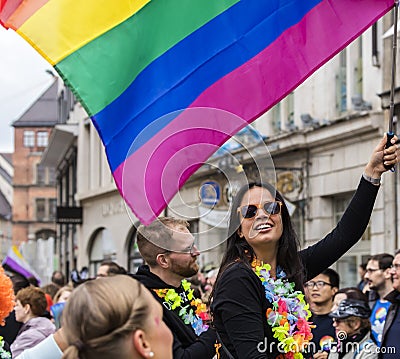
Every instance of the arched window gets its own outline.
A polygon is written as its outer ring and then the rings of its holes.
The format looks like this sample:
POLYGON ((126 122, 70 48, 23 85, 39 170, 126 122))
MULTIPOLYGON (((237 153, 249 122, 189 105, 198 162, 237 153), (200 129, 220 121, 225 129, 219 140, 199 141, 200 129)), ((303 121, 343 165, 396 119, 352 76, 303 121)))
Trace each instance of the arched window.
POLYGON ((111 234, 109 230, 105 228, 101 228, 94 232, 90 241, 91 245, 89 253, 89 270, 91 276, 95 276, 98 268, 100 264, 103 260, 109 260, 116 261, 116 246, 111 234))
POLYGON ((35 239, 41 239, 46 240, 50 238, 56 238, 56 233, 54 230, 48 229, 42 229, 44 230, 39 230, 35 235, 35 239))

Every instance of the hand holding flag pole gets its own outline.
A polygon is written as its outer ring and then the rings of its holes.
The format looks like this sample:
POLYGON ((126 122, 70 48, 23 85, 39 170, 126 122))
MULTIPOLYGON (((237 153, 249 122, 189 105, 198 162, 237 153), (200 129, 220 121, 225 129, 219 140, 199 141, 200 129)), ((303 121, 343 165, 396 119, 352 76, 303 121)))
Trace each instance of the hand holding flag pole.
MULTIPOLYGON (((391 84, 390 97, 390 109, 389 128, 387 134, 387 142, 385 148, 389 148, 392 144, 391 141, 394 136, 394 131, 393 127, 394 119, 394 92, 395 86, 396 68, 397 46, 397 28, 398 14, 399 0, 395 0, 394 5, 393 17, 394 29, 393 37, 392 60, 391 84)), ((394 166, 392 165, 389 166, 385 165, 385 168, 389 169, 394 171, 394 166)))

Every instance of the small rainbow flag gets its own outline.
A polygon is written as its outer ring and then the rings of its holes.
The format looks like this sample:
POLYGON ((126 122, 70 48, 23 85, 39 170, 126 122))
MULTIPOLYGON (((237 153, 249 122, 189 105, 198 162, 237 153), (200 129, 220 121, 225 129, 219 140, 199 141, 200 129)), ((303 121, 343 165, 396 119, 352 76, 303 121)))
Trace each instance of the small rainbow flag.
POLYGON ((0 0, 0 21, 4 27, 14 29, 52 64, 86 109, 101 137, 117 187, 133 211, 144 224, 148 224, 159 215, 186 180, 228 139, 283 98, 322 65, 393 7, 394 0, 141 0, 0 0))

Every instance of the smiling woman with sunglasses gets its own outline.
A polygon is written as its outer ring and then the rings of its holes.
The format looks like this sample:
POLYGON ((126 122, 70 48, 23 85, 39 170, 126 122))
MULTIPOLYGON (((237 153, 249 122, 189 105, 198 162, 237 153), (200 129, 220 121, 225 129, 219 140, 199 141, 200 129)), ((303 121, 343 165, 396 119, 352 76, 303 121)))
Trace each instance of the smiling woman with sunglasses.
MULTIPOLYGON (((304 283, 313 278, 331 265, 355 244, 362 235, 368 223, 379 187, 379 179, 386 169, 383 164, 392 165, 398 162, 398 152, 396 144, 385 150, 386 135, 374 150, 357 190, 342 218, 334 230, 318 243, 299 252, 299 243, 282 195, 271 184, 251 183, 239 189, 232 203, 226 252, 222 261, 212 297, 212 306, 213 322, 218 334, 220 358, 285 358, 296 353, 296 358, 302 358, 299 352, 302 339, 309 340, 308 310, 301 292, 304 283)), ((392 140, 393 145, 397 138, 392 140)))

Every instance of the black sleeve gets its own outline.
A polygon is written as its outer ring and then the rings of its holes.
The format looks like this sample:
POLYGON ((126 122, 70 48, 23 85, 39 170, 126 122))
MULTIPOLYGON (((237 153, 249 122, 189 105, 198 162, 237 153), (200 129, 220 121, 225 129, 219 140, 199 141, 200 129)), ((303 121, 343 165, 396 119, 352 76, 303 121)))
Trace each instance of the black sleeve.
POLYGON ((201 334, 196 341, 188 347, 184 348, 179 340, 174 333, 173 350, 173 359, 211 359, 214 357, 215 353, 216 334, 214 329, 210 328, 201 334))
POLYGON ((242 267, 235 267, 227 270, 219 280, 216 291, 213 305, 214 323, 223 343, 235 358, 241 358, 264 359, 267 357, 263 347, 259 348, 265 341, 265 324, 263 320, 265 316, 262 299, 260 296, 260 288, 261 283, 256 282, 260 280, 250 270, 242 267))
POLYGON ((360 239, 368 225, 379 187, 371 184, 362 177, 359 185, 350 203, 336 227, 324 238, 317 243, 301 251, 300 254, 306 273, 306 280, 312 279, 334 263, 342 256, 360 239))

